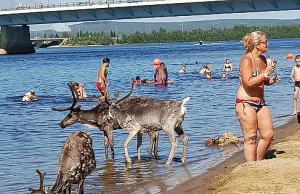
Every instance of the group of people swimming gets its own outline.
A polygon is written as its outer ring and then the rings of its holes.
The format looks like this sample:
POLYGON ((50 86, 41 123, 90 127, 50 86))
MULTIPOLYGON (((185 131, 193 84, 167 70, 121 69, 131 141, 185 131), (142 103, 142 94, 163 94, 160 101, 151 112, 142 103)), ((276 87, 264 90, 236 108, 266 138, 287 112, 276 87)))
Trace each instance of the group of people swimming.
MULTIPOLYGON (((168 80, 168 73, 167 68, 164 63, 164 62, 159 61, 155 70, 154 75, 154 80, 141 79, 140 76, 136 76, 135 83, 135 85, 150 84, 154 84, 159 86, 163 86, 174 83, 174 80, 168 80)), ((107 88, 110 86, 110 82, 108 80, 108 68, 110 65, 110 59, 106 57, 105 57, 102 62, 103 62, 101 66, 98 71, 98 78, 96 83, 96 87, 97 87, 101 95, 101 97, 97 99, 102 101, 106 99, 110 99, 110 96, 107 88)), ((84 83, 82 83, 72 82, 72 84, 75 96, 77 100, 80 100, 87 99, 87 94, 85 91, 85 87, 84 83)), ((26 93, 22 100, 24 102, 29 102, 34 101, 39 99, 35 96, 35 91, 31 91, 27 93, 26 93)))
POLYGON ((158 86, 165 86, 169 84, 173 84, 174 82, 174 80, 169 80, 168 78, 168 74, 167 67, 166 67, 164 62, 160 62, 160 65, 157 66, 155 70, 154 77, 154 79, 152 80, 145 79, 141 79, 140 76, 136 76, 135 83, 135 85, 150 84, 154 84, 158 86))
MULTIPOLYGON (((211 64, 206 64, 208 65, 204 65, 202 69, 200 69, 199 73, 206 76, 206 79, 212 79, 212 72, 216 70, 215 69, 211 64)), ((223 69, 223 71, 221 79, 228 79, 226 75, 226 73, 232 73, 233 69, 233 68, 232 64, 231 64, 229 59, 226 59, 225 62, 223 69)), ((183 74, 187 72, 187 69, 185 65, 181 65, 181 69, 178 72, 179 74, 183 74)), ((198 64, 198 63, 199 62, 195 63, 198 64)))
MULTIPOLYGON (((206 77, 206 79, 212 79, 212 72, 215 71, 214 67, 210 64, 206 64, 208 65, 204 65, 202 69, 198 72, 201 74, 205 75, 206 77)), ((233 68, 232 64, 231 64, 229 59, 226 59, 225 62, 223 69, 223 73, 222 74, 221 79, 228 79, 226 75, 226 73, 231 73, 233 72, 233 68)))
MULTIPOLYGON (((153 84, 159 86, 163 86, 174 83, 174 80, 168 80, 168 71, 165 63, 157 59, 156 60, 156 66, 154 74, 154 79, 152 80, 147 79, 143 79, 142 80, 140 76, 136 76, 135 81, 135 85, 141 85, 146 84, 148 85, 153 84)), ((96 87, 97 87, 101 95, 100 100, 104 100, 105 98, 109 99, 110 97, 107 88, 111 85, 107 78, 108 74, 108 68, 110 65, 110 59, 106 57, 103 59, 102 64, 98 72, 98 78, 96 83, 96 87)), ((88 98, 87 94, 85 91, 85 84, 81 83, 73 82, 73 87, 75 96, 77 100, 83 100, 88 98)), ((199 73, 206 75, 207 80, 212 78, 212 73, 215 69, 212 65, 208 64, 203 66, 199 73)), ((27 92, 23 98, 21 102, 29 102, 38 100, 38 98, 35 94, 35 90, 30 90, 32 91, 27 92)), ((222 79, 227 79, 225 72, 232 72, 232 65, 227 58, 223 69, 224 73, 222 75, 222 79)), ((182 64, 182 66, 178 73, 186 73, 187 71, 186 66, 182 64)))
MULTIPOLYGON (((156 59, 156 66, 154 74, 154 78, 153 80, 143 79, 142 80, 140 76, 136 76, 135 83, 135 85, 150 84, 154 84, 158 86, 166 86, 166 85, 174 83, 174 80, 168 80, 168 71, 166 65, 165 67, 165 63, 160 61, 161 60, 156 59)), ((96 85, 98 89, 101 94, 100 100, 109 99, 110 97, 107 89, 110 85, 110 84, 107 78, 108 74, 108 68, 110 64, 110 59, 108 58, 103 58, 103 63, 100 68, 98 72, 98 79, 96 83, 96 85)))

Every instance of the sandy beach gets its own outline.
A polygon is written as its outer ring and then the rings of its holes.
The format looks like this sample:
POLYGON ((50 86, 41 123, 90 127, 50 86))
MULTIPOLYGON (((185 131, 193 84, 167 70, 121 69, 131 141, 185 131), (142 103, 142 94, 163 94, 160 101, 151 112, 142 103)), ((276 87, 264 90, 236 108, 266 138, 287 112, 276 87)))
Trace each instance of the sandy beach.
POLYGON ((191 194, 192 193, 209 194, 213 193, 224 194, 233 194, 237 193, 241 194, 280 193, 286 193, 293 194, 300 193, 300 130, 300 126, 297 122, 296 118, 294 117, 286 124, 275 129, 274 139, 267 153, 265 160, 253 162, 244 162, 243 150, 235 154, 231 157, 213 168, 209 169, 209 171, 205 173, 178 185, 166 193, 178 194, 187 193, 191 194))

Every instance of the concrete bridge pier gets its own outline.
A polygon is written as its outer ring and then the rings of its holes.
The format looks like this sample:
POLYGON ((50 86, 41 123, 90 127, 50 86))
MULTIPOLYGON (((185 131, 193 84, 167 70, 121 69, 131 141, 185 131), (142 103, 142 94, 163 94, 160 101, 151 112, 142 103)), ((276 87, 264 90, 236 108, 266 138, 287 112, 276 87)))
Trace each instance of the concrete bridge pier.
POLYGON ((35 50, 30 39, 30 35, 29 26, 25 25, 21 25, 23 26, 2 26, 1 29, 1 36, 2 40, 1 40, 3 52, 9 54, 26 54, 35 53, 35 50))

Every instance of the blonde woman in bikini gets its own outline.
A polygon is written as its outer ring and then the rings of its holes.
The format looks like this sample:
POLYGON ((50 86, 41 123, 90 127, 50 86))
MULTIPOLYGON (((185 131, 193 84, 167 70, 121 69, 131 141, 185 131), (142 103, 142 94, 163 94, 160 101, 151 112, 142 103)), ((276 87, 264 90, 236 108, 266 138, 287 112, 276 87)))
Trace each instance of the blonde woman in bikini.
POLYGON ((252 161, 261 160, 264 158, 265 154, 269 147, 274 133, 274 127, 270 110, 266 104, 264 98, 264 87, 267 85, 272 85, 280 80, 280 76, 269 76, 275 71, 277 64, 274 60, 271 66, 267 66, 266 58, 262 54, 268 52, 268 41, 265 32, 255 31, 244 36, 243 41, 246 51, 246 52, 240 62, 240 86, 237 93, 236 104, 236 113, 244 135, 244 154, 246 161, 252 161), (258 140, 257 134, 258 130, 260 134, 260 140, 258 140))

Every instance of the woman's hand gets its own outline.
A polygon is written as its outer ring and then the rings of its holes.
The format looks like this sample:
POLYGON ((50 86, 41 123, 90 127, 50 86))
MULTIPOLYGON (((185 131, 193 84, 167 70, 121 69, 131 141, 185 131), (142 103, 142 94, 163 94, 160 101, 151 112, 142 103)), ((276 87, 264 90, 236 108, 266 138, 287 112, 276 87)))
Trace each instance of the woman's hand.
POLYGON ((271 85, 280 81, 281 80, 280 75, 274 75, 276 76, 272 76, 269 81, 270 86, 271 85))
POLYGON ((277 66, 277 62, 275 63, 272 62, 272 65, 266 67, 266 70, 265 68, 264 73, 268 74, 269 76, 271 74, 276 70, 277 66))
POLYGON ((275 58, 273 58, 271 66, 272 65, 275 64, 273 65, 277 66, 277 59, 275 58))

